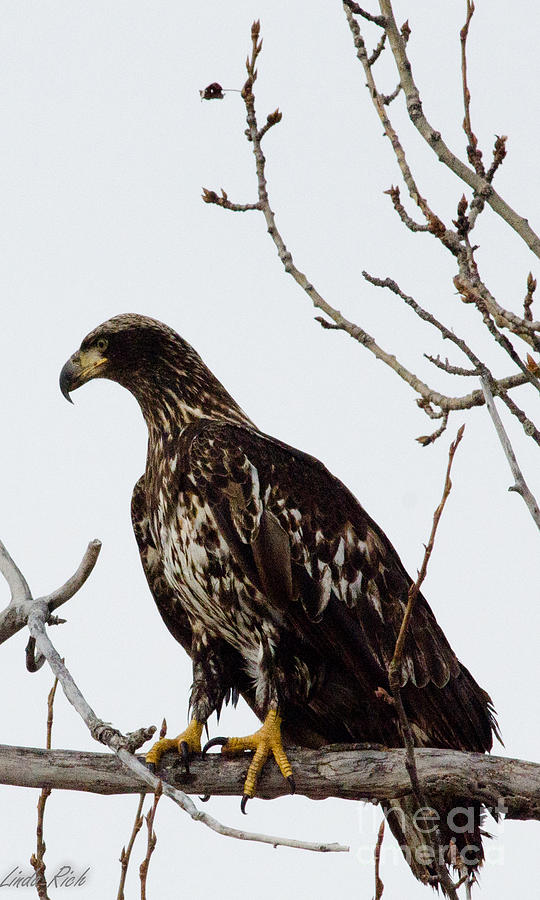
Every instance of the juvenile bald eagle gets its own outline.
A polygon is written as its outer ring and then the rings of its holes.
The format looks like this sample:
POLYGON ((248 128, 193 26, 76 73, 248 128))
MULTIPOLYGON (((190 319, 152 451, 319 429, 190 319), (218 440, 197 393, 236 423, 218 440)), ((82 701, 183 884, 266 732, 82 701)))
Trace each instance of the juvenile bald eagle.
MULTIPOLYGON (((211 713, 242 694, 264 725, 248 738, 222 739, 222 753, 256 750, 246 778, 242 808, 255 792, 258 773, 271 753, 294 790, 293 774, 281 741, 312 747, 339 742, 369 742, 395 747, 403 745, 397 714, 389 699, 388 673, 411 582, 391 542, 343 484, 316 459, 259 431, 185 340, 164 324, 143 316, 128 314, 114 317, 91 332, 61 370, 60 385, 64 396, 93 378, 108 378, 126 387, 139 402, 149 433, 146 471, 135 486, 132 502, 133 525, 147 581, 166 626, 193 659, 192 718, 183 734, 157 742, 146 758, 156 766, 164 750, 174 747, 185 756, 200 751, 202 729, 211 713)), ((402 699, 418 745, 489 752, 496 727, 490 699, 456 657, 424 598, 420 596, 408 631, 401 672, 402 699)), ((473 823, 454 832, 441 814, 441 834, 445 841, 455 838, 454 850, 465 848, 464 864, 472 868, 483 859, 478 808, 473 806, 473 823)), ((425 843, 410 822, 390 815, 389 798, 388 819, 417 878, 433 882, 433 867, 414 856, 414 848, 425 843)))

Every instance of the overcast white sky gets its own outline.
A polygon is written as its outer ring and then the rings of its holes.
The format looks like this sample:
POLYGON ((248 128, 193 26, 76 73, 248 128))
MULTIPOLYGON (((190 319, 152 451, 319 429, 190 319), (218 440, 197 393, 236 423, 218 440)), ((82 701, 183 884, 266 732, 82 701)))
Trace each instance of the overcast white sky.
MULTIPOLYGON (((89 539, 102 538, 103 552, 91 582, 64 609, 69 622, 52 635, 85 696, 100 716, 126 731, 167 718, 172 732, 184 725, 191 674, 188 659, 162 626, 142 574, 129 520, 130 491, 145 465, 146 429, 133 398, 110 382, 92 382, 67 406, 57 387, 59 369, 91 328, 118 312, 137 311, 164 320, 188 339, 261 428, 318 456, 345 481, 389 535, 411 573, 417 568, 440 492, 449 440, 463 420, 468 427, 455 464, 454 485, 424 590, 457 654, 493 696, 509 756, 538 759, 538 534, 519 497, 506 491, 511 478, 484 409, 453 418, 448 434, 432 448, 421 449, 413 438, 430 430, 409 389, 346 335, 321 330, 306 298, 282 270, 260 214, 232 214, 200 202, 201 186, 225 190, 238 203, 255 200, 255 177, 238 93, 220 102, 200 103, 198 90, 215 79, 228 87, 242 87, 251 20, 261 17, 264 45, 257 85, 260 119, 279 105, 285 118, 265 139, 272 208, 298 265, 332 304, 363 325, 416 372, 444 390, 457 389, 422 361, 422 353, 451 352, 406 309, 362 281, 361 269, 393 278, 480 349, 483 336, 474 310, 459 303, 452 286, 453 262, 431 237, 406 233, 383 192, 400 177, 368 97, 340 3, 238 0, 234 3, 104 2, 4 0, 0 36, 2 67, 0 196, 1 366, 3 421, 0 535, 38 596, 61 584, 77 564, 89 539)), ((249 804, 250 829, 352 844, 349 856, 307 854, 233 842, 206 831, 163 799, 157 819, 158 844, 149 875, 150 897, 217 896, 224 900, 256 890, 258 899, 373 895, 372 853, 380 813, 351 802, 313 802, 298 797, 249 804)), ((538 227, 539 7, 527 0, 512 19, 503 0, 478 1, 469 44, 473 125, 487 153, 495 133, 509 135, 508 155, 496 186, 516 209, 538 227)), ((47 805, 46 838, 49 873, 66 863, 91 873, 76 895, 89 899, 116 896, 119 851, 129 836, 137 798, 107 798, 54 792, 47 805)), ((418 0, 396 4, 397 15, 411 23, 410 53, 429 119, 464 158, 458 43, 465 3, 418 0)), ((43 746, 50 672, 28 675, 24 663, 25 634, 18 634, 0 652, 2 743, 43 746)), ((539 882, 538 823, 507 823, 489 848, 481 895, 493 900, 530 891, 539 882)), ((477 227, 478 257, 486 280, 503 305, 519 311, 528 270, 540 271, 523 244, 487 211, 477 227)), ((36 791, 0 787, 0 881, 15 865, 26 869, 34 844, 36 791)), ((434 159, 406 123, 400 98, 391 109, 407 143, 421 189, 437 212, 449 221, 463 189, 434 159)), ((381 870, 388 898, 428 897, 401 862, 388 835, 381 870)), ((56 747, 98 749, 62 695, 58 697, 53 741, 56 747)), ((508 425, 532 489, 540 493, 535 447, 511 421, 508 425)), ((231 824, 244 824, 237 800, 211 800, 208 811, 231 824)), ((249 712, 225 712, 219 732, 242 733, 253 724, 249 712)), ((126 896, 138 897, 138 864, 145 853, 140 842, 126 896)), ((498 375, 512 371, 502 355, 487 351, 498 375)), ((380 64, 387 93, 397 81, 389 63, 380 64)), ((534 413, 534 398, 524 388, 517 397, 534 413)), ((3 888, 1 897, 20 897, 25 891, 3 888)), ((0 603, 8 602, 7 587, 0 583, 0 603)))

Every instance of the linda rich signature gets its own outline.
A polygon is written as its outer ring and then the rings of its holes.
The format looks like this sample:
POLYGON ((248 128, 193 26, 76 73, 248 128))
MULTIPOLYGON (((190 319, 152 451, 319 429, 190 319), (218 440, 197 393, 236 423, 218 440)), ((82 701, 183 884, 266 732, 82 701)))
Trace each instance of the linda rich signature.
MULTIPOLYGON (((78 872, 69 865, 65 864, 58 868, 54 874, 47 877, 47 887, 64 888, 70 888, 81 887, 87 883, 87 877, 91 867, 87 867, 84 871, 78 872)), ((15 866, 12 870, 5 875, 0 882, 0 888, 6 887, 17 888, 30 888, 36 886, 36 873, 32 870, 23 870, 20 866, 15 866)))

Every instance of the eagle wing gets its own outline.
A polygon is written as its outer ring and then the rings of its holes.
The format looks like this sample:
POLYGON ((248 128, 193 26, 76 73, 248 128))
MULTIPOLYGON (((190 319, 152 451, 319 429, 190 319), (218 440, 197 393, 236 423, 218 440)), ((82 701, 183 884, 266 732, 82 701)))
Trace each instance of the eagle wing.
POLYGON ((135 485, 132 496, 131 507, 131 515, 133 528, 138 547, 142 565, 148 584, 162 618, 169 631, 190 655, 192 650, 192 629, 187 615, 168 584, 165 577, 162 561, 151 536, 145 491, 145 477, 141 476, 135 485))
MULTIPOLYGON (((170 587, 165 574, 162 558, 156 547, 151 534, 145 486, 145 476, 141 476, 135 485, 132 495, 131 508, 132 524, 144 573, 150 590, 163 621, 171 634, 195 662, 194 656, 197 652, 196 642, 193 641, 193 630, 188 616, 176 592, 170 587)), ((242 661, 231 647, 226 655, 226 664, 234 684, 233 689, 225 691, 224 696, 227 702, 231 699, 236 706, 239 691, 251 708, 255 709, 255 703, 253 686, 244 669, 242 661)), ((222 702, 218 702, 216 708, 219 717, 222 702)))
MULTIPOLYGON (((349 689, 352 684, 374 704, 377 686, 389 691, 387 674, 407 601, 411 581, 390 541, 348 490, 321 462, 253 429, 232 424, 201 422, 193 434, 188 451, 188 469, 191 479, 206 500, 231 551, 247 577, 264 595, 269 605, 277 608, 290 630, 305 645, 313 647, 340 672, 349 689)), ((419 595, 406 639, 401 672, 403 699, 422 742, 481 750, 490 749, 495 726, 490 699, 456 657, 423 596, 419 595)))

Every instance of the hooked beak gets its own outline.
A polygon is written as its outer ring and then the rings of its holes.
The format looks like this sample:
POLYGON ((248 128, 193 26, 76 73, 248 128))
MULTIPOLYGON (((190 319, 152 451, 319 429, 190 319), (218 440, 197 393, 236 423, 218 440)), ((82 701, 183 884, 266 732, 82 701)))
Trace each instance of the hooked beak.
POLYGON ((77 352, 66 362, 61 371, 59 381, 60 389, 62 394, 68 402, 73 403, 69 392, 80 385, 79 377, 81 371, 79 353, 77 352))
POLYGON ((101 369, 107 361, 107 358, 97 354, 95 350, 89 351, 76 351, 65 364, 62 369, 60 374, 59 383, 61 392, 66 399, 73 404, 70 393, 71 392, 85 383, 95 377, 101 375, 101 369))

